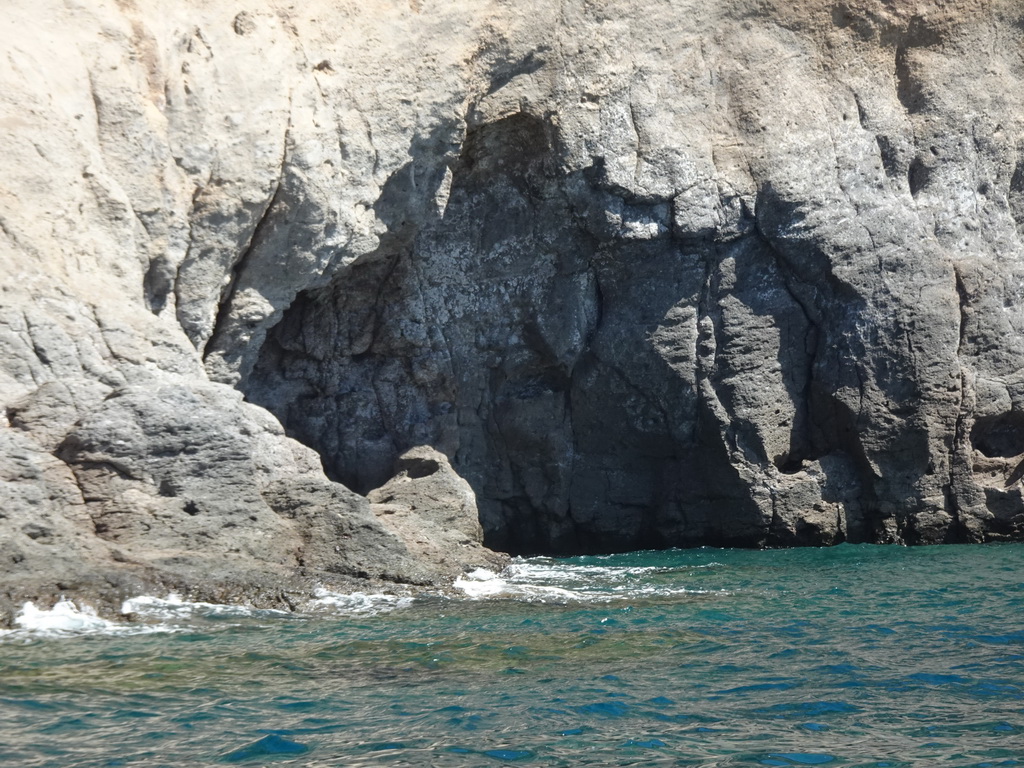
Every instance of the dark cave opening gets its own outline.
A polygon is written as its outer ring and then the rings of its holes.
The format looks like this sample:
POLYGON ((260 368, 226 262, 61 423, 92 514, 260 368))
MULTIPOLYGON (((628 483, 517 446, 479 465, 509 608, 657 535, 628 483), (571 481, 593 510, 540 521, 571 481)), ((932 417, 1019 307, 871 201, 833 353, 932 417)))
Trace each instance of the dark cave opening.
MULTIPOLYGON (((443 206, 430 207, 443 173, 432 142, 411 145, 412 162, 386 184, 376 214, 389 228, 377 250, 342 268, 331 285, 301 294, 269 333, 245 387, 247 398, 275 413, 290 435, 320 453, 327 476, 364 495, 391 479, 399 454, 422 444, 445 453, 476 494, 486 545, 515 554, 587 554, 682 546, 759 546, 815 542, 816 523, 781 524, 753 499, 767 477, 796 477, 835 440, 810 432, 838 428, 827 412, 812 426, 817 349, 828 341, 813 327, 815 294, 791 278, 811 261, 822 271, 820 252, 806 249, 777 254, 776 243, 751 227, 734 225, 722 242, 672 229, 669 204, 631 199, 607 179, 600 157, 585 171, 567 173, 559 166, 557 129, 539 117, 521 113, 468 129, 458 157, 448 165, 450 185, 443 206), (773 376, 773 390, 754 384, 750 372, 773 376), (739 407, 763 409, 765 417, 736 418, 739 407), (742 431, 742 457, 730 443, 742 431)), ((778 228, 801 212, 778 204, 778 228)), ((823 542, 841 535, 821 528, 823 542)), ((830 499, 847 498, 829 487, 830 499)))
POLYGON ((1024 454, 1024 413, 1011 411, 997 416, 979 418, 972 429, 970 437, 973 447, 988 458, 1011 458, 1024 454))

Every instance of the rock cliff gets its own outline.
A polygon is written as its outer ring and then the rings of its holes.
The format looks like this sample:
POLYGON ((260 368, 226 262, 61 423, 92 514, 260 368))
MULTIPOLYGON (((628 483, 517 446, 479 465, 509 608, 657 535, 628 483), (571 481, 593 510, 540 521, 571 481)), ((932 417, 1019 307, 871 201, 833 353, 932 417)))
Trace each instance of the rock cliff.
POLYGON ((474 490, 487 543, 516 552, 576 552, 703 544, 754 546, 870 541, 921 543, 1019 538, 1024 530, 1024 249, 1024 10, 1014 0, 654 1, 389 0, 383 3, 11 0, 0 8, 6 46, 0 93, 0 401, 0 566, 8 599, 39 592, 209 581, 250 595, 285 580, 365 575, 423 584, 438 579, 437 563, 405 545, 361 496, 387 483, 408 448, 431 445, 474 490))

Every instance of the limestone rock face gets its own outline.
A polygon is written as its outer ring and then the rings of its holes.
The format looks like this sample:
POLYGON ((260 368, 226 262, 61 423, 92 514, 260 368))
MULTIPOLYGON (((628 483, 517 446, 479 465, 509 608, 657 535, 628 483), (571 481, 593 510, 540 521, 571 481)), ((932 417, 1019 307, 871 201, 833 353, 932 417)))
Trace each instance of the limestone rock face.
POLYGON ((772 545, 866 541, 941 542, 1019 538, 1024 530, 1021 464, 1024 459, 1024 58, 1024 10, 1013 0, 873 0, 500 3, 493 0, 261 3, 9 1, 0 8, 6 60, 0 72, 0 397, 7 417, 0 421, 0 568, 9 598, 80 579, 117 591, 133 579, 184 579, 215 562, 229 587, 316 572, 431 581, 438 572, 389 533, 360 496, 389 482, 397 458, 414 446, 433 446, 473 488, 487 543, 518 552, 580 552, 691 544, 772 545))

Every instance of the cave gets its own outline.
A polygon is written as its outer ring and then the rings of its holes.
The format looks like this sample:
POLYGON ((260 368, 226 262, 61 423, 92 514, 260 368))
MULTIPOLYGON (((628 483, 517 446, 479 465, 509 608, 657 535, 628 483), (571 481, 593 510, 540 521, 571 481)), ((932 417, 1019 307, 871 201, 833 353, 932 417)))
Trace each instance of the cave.
MULTIPOLYGON (((475 491, 487 546, 516 554, 568 555, 696 545, 757 546, 807 542, 800 489, 789 503, 783 496, 805 479, 818 457, 839 456, 826 467, 849 464, 843 452, 857 437, 836 437, 836 405, 826 396, 858 375, 846 363, 837 370, 820 352, 849 342, 823 324, 823 312, 851 316, 859 309, 844 285, 829 293, 805 283, 807 271, 828 269, 821 252, 769 235, 802 213, 777 195, 761 194, 762 224, 753 223, 754 200, 739 205, 730 193, 715 198, 717 228, 687 221, 679 201, 632 196, 613 182, 602 157, 580 172, 565 170, 557 126, 537 116, 521 113, 468 128, 457 157, 439 168, 433 141, 412 142, 412 160, 386 183, 376 215, 389 226, 378 247, 338 272, 330 284, 301 292, 266 336, 251 372, 241 386, 249 400, 275 413, 290 435, 318 451, 328 477, 364 495, 388 481, 398 455, 419 444, 443 451, 475 491), (444 178, 451 184, 442 205, 429 207, 437 192, 418 180, 444 178), (782 483, 770 498, 757 489, 767 482, 782 483)), ((832 498, 847 499, 860 485, 841 471, 843 488, 818 490, 832 498)), ((871 526, 857 521, 849 530, 825 532, 824 538, 857 537, 871 526)))

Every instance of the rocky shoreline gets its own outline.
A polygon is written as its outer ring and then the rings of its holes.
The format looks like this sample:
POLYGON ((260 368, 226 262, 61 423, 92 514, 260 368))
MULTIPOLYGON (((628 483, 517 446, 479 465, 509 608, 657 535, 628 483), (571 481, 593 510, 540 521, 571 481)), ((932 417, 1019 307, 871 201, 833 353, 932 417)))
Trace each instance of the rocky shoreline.
MULTIPOLYGON (((376 504, 332 487, 330 500, 299 495, 290 487, 285 518, 295 520, 307 543, 290 553, 291 540, 267 541, 264 551, 232 552, 244 535, 261 535, 267 524, 257 520, 216 540, 201 530, 194 535, 208 539, 207 545, 167 549, 169 535, 147 530, 133 550, 112 548, 72 562, 65 556, 72 543, 50 533, 41 545, 57 555, 48 560, 18 561, 4 573, 0 596, 0 628, 10 628, 26 601, 45 609, 65 598, 92 609, 106 619, 123 620, 122 603, 130 598, 175 594, 190 602, 293 611, 309 605, 321 590, 336 594, 367 593, 406 596, 444 593, 461 574, 481 568, 500 572, 509 562, 508 556, 485 548, 472 489, 452 471, 445 456, 424 446, 400 456, 394 479, 372 496, 376 504), (309 513, 335 517, 332 528, 315 525, 294 512, 305 507, 309 513)), ((179 524, 173 535, 188 535, 179 524)), ((321 484, 312 486, 325 493, 321 484)))
POLYGON ((1023 10, 1012 0, 860 0, 565 3, 436 2, 334 3, 72 2, 13 0, 0 9, 9 61, 0 74, 0 404, 0 601, 7 616, 21 600, 79 596, 109 607, 130 593, 166 590, 280 606, 317 583, 447 584, 462 568, 501 561, 492 552, 569 554, 700 545, 757 547, 869 542, 923 544, 1024 538, 1024 119, 1023 10))

